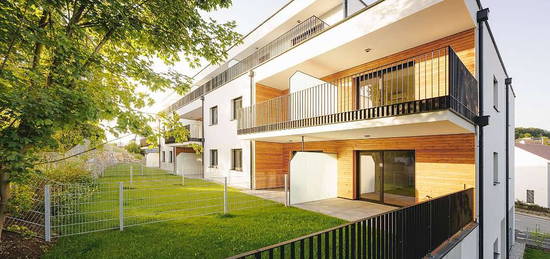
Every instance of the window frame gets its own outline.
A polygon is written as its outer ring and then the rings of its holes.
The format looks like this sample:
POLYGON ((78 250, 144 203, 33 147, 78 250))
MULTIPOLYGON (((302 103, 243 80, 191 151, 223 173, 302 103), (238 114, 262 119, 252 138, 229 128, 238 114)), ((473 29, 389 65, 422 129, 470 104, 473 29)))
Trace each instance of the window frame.
POLYGON ((209 124, 210 126, 219 124, 218 123, 219 119, 218 105, 211 107, 210 106, 209 113, 209 124), (215 116, 214 115, 214 110, 215 112, 215 116), (215 118, 215 122, 214 119, 214 117, 215 118))
POLYGON ((238 113, 237 115, 236 101, 240 101, 240 107, 238 108, 242 108, 242 96, 235 98, 231 100, 231 121, 236 120, 238 113))
POLYGON ((169 162, 167 163, 173 163, 173 151, 169 151, 169 162))
POLYGON ((218 162, 218 150, 216 149, 210 149, 209 156, 209 168, 218 168, 219 163, 218 162), (213 158, 215 157, 215 160, 213 158), (214 155, 212 154, 215 154, 215 156, 214 155))
POLYGON ((166 155, 165 152, 167 151, 162 151, 162 162, 166 162, 166 155))
POLYGON ((534 194, 535 194, 534 190, 527 189, 526 192, 526 203, 530 204, 534 204, 535 203, 534 194), (531 198, 532 198, 530 202, 529 196, 530 197, 529 195, 530 191, 532 193, 531 198))
POLYGON ((242 148, 238 148, 236 149, 231 149, 231 170, 238 171, 243 171, 242 154, 242 148), (239 156, 238 157, 239 162, 237 163, 237 152, 239 156), (239 167, 236 165, 239 164, 239 167))

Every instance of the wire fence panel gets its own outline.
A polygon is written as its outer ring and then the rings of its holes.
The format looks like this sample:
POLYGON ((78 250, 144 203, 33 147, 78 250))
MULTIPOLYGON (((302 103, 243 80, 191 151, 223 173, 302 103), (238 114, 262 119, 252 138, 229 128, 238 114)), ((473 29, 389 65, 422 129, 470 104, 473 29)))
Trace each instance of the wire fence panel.
POLYGON ((47 240, 51 238, 109 230, 120 229, 127 227, 178 219, 215 214, 268 206, 284 204, 284 193, 281 189, 267 190, 246 190, 228 187, 226 177, 202 179, 195 174, 187 175, 179 175, 157 168, 148 168, 138 163, 124 163, 110 166, 100 172, 92 183, 82 184, 63 184, 45 179, 34 186, 34 206, 27 211, 8 217, 8 225, 24 225, 47 240))

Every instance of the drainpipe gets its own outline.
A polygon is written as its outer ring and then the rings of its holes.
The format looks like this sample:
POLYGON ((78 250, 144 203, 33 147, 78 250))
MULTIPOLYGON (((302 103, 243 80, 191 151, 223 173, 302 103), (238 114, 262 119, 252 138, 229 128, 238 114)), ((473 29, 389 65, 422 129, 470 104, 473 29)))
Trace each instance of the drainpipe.
POLYGON ((506 128, 505 126, 506 132, 506 149, 505 147, 506 157, 506 188, 505 210, 506 228, 506 258, 509 258, 510 254, 510 249, 509 251, 510 243, 510 230, 509 207, 510 203, 509 198, 509 182, 510 178, 509 171, 510 164, 509 159, 509 141, 510 135, 509 137, 510 132, 509 111, 509 90, 512 83, 512 78, 505 78, 506 94, 506 108, 505 112, 506 118, 506 128))
POLYGON ((478 161, 478 182, 479 188, 478 192, 479 198, 479 215, 478 219, 479 229, 479 258, 483 259, 484 255, 484 138, 484 131, 483 127, 488 125, 489 117, 484 115, 484 71, 483 54, 484 56, 483 47, 484 42, 483 40, 484 24, 488 19, 489 9, 485 8, 477 12, 478 32, 478 53, 479 57, 478 60, 479 98, 479 116, 474 120, 478 127, 478 161))
POLYGON ((205 137, 204 124, 205 112, 204 103, 205 99, 204 95, 202 96, 201 97, 201 106, 202 120, 201 127, 202 133, 201 144, 203 148, 203 152, 201 152, 201 158, 202 174, 202 178, 204 178, 205 166, 205 158, 204 154, 206 150, 205 149, 205 137))
MULTIPOLYGON (((255 150, 254 141, 250 140, 249 142, 250 146, 250 156, 249 154, 250 159, 250 163, 249 167, 250 173, 250 188, 252 191, 255 187, 254 181, 255 173, 254 161, 255 157, 254 156, 255 150)), ((253 105, 255 104, 255 90, 254 75, 254 71, 250 70, 249 72, 250 82, 250 104, 253 105)))

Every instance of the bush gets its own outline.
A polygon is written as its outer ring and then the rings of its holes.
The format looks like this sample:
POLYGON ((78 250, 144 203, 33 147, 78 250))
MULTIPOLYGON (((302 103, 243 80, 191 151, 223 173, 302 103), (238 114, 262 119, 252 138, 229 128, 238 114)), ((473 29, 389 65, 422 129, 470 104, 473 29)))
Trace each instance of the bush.
POLYGON ((142 151, 140 147, 137 143, 133 142, 132 142, 125 146, 125 148, 126 150, 131 153, 143 155, 142 151))
POLYGON ((92 174, 88 169, 83 161, 75 159, 70 161, 64 162, 49 168, 45 168, 41 170, 46 178, 53 181, 66 184, 70 183, 85 184, 89 184, 93 183, 93 178, 92 174))
POLYGON ((26 239, 32 238, 33 236, 37 236, 37 233, 34 232, 28 228, 24 226, 16 225, 12 225, 8 227, 5 229, 11 232, 17 233, 24 237, 26 239))
POLYGON ((32 209, 34 204, 33 197, 35 194, 33 189, 29 184, 25 183, 12 183, 11 193, 11 197, 8 203, 8 213, 16 217, 20 217, 24 215, 24 213, 32 209))

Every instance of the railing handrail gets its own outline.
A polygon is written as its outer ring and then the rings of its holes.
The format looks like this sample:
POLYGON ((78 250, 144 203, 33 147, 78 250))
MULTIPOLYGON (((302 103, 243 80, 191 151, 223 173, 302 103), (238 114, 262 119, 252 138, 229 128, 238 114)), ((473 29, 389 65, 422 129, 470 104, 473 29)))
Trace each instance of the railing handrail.
MULTIPOLYGON (((252 59, 259 53, 263 53, 281 39, 291 34, 296 32, 295 30, 304 24, 313 21, 311 28, 304 28, 303 31, 306 32, 319 24, 323 25, 322 29, 314 34, 316 35, 330 26, 315 15, 309 16, 309 18, 294 26, 290 29, 277 37, 262 47, 258 49, 234 65, 223 70, 218 73, 212 78, 192 91, 188 93, 166 109, 168 111, 172 111, 182 107, 182 106, 198 99, 205 94, 221 86, 214 87, 213 89, 212 86, 218 77, 236 68, 240 65, 245 64, 252 59), (205 91, 208 86, 212 87, 209 91, 205 91), (179 104, 182 101, 186 103, 179 104), (188 101, 184 101, 185 99, 189 99, 188 101)), ((222 84, 223 85, 244 74, 251 68, 265 63, 278 55, 275 55, 257 63, 250 63, 250 67, 243 69, 244 71, 236 75, 222 84)), ((305 41, 313 37, 310 36, 302 40, 305 41)), ((296 44, 291 47, 292 48, 300 44, 296 44)))
POLYGON ((399 211, 405 210, 409 208, 415 207, 423 204, 445 198, 449 196, 463 192, 473 191, 475 188, 469 188, 453 192, 433 198, 411 205, 395 209, 379 214, 367 217, 337 226, 313 233, 296 238, 281 242, 276 244, 253 250, 233 256, 227 258, 232 259, 242 258, 253 255, 260 252, 264 252, 269 250, 275 248, 291 244, 292 243, 331 232, 335 230, 342 229, 349 226, 371 219, 376 218, 399 211))

